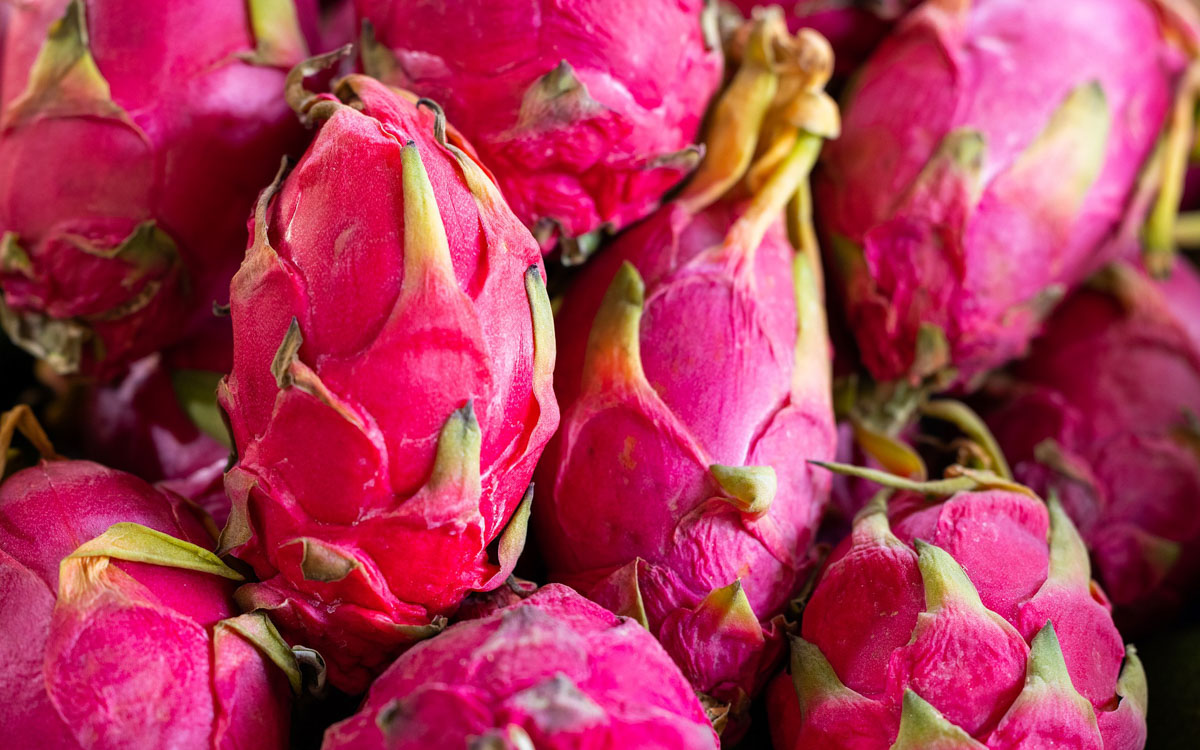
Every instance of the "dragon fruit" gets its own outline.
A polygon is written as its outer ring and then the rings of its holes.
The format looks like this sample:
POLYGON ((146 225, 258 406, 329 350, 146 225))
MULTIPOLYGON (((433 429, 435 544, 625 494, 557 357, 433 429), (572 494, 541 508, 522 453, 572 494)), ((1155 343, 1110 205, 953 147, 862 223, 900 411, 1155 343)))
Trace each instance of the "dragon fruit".
POLYGON ((0 488, 0 650, 6 667, 0 675, 0 729, 8 746, 68 750, 111 748, 286 748, 290 681, 300 679, 294 657, 263 615, 236 615, 233 594, 238 575, 209 551, 214 539, 183 499, 132 476, 86 461, 59 460, 24 406, 0 417, 0 463, 16 427, 25 430, 49 458, 6 479, 0 488))
POLYGON ((1168 281, 1155 282, 1126 265, 1113 266, 1094 284, 1073 294, 1049 320, 1045 334, 1034 343, 1030 357, 1017 366, 1011 376, 997 377, 985 390, 993 401, 983 412, 1020 480, 1045 494, 1058 494, 1092 551, 1100 578, 1115 603, 1132 614, 1143 614, 1177 603, 1195 582, 1200 562, 1200 425, 1196 422, 1200 409, 1200 274, 1182 262, 1168 281))
POLYGON ((742 67, 718 107, 707 158, 684 195, 623 235, 584 270, 556 317, 563 343, 556 383, 565 418, 539 469, 539 487, 549 491, 534 507, 539 542, 553 579, 565 582, 620 613, 636 616, 660 639, 698 689, 738 712, 767 675, 782 644, 775 619, 809 570, 808 547, 830 487, 827 474, 812 471, 803 459, 833 456, 836 435, 830 400, 829 349, 814 246, 797 255, 787 239, 782 221, 784 204, 800 188, 818 153, 822 136, 836 133, 836 108, 820 90, 833 64, 827 43, 812 31, 788 38, 781 17, 755 21, 742 67), (787 111, 792 130, 757 146, 777 159, 768 177, 748 200, 717 199, 743 175, 767 172, 750 163, 759 126, 768 133, 775 111, 787 111), (566 335, 591 328, 589 338, 566 335), (788 99, 771 104, 776 91, 788 99))
POLYGON ((603 0, 587 3, 498 3, 487 0, 461 0, 455 3, 408 3, 391 0, 356 0, 359 16, 373 24, 380 47, 364 56, 368 73, 438 101, 495 172, 503 192, 516 214, 538 235, 547 250, 562 236, 565 261, 578 261, 595 243, 597 230, 615 231, 652 212, 666 191, 696 165, 698 150, 692 145, 709 101, 721 82, 722 62, 713 22, 706 33, 703 0, 643 3, 603 0))
POLYGON ((410 750, 459 747, 500 748, 658 748, 715 749, 720 745, 699 700, 664 650, 633 620, 617 617, 564 586, 550 584, 528 598, 482 618, 455 624, 438 637, 418 645, 399 658, 374 684, 359 714, 328 729, 322 750, 410 750))
POLYGON ((260 196, 248 255, 231 286, 234 368, 218 389, 240 459, 225 479, 233 509, 221 545, 252 565, 261 581, 238 592, 246 608, 267 608, 288 639, 317 648, 328 661, 330 682, 348 692, 358 692, 406 646, 437 631, 469 591, 493 589, 507 579, 523 546, 532 493, 527 488, 540 452, 559 422, 553 391, 554 331, 539 250, 531 234, 513 215, 471 150, 433 105, 362 75, 347 76, 335 86, 336 95, 306 92, 301 79, 337 58, 332 54, 297 68, 289 82, 289 100, 319 131, 295 170, 260 196), (498 559, 490 559, 487 548, 498 539, 498 559))
POLYGON ((1086 548, 1058 501, 1051 500, 1049 507, 1025 488, 994 476, 962 470, 960 477, 929 483, 893 482, 921 490, 902 494, 887 505, 882 494, 857 516, 852 534, 831 556, 803 613, 801 635, 792 641, 792 674, 796 691, 787 702, 777 690, 770 694, 780 748, 982 748, 1055 747, 1137 750, 1145 743, 1146 690, 1144 673, 1132 647, 1125 649, 1103 593, 1091 579, 1086 548), (927 493, 952 494, 945 502, 930 504, 927 493))
POLYGON ((151 3, 122 0, 49 0, 14 4, 4 51, 0 127, 0 322, 10 337, 63 373, 86 372, 109 378, 137 359, 183 338, 210 315, 214 300, 223 301, 246 242, 245 216, 284 152, 303 136, 279 94, 288 69, 306 55, 292 0, 216 0, 204 3, 151 3))
POLYGON ((1154 185, 1137 185, 1169 113, 1188 58, 1183 47, 1194 48, 1195 30, 1172 0, 1078 0, 1034 4, 1019 0, 930 0, 908 14, 867 63, 847 96, 844 135, 829 148, 817 190, 822 220, 865 366, 880 381, 917 381, 953 368, 961 385, 974 386, 976 376, 1021 354, 1060 294, 1115 256, 1132 252, 1154 185))

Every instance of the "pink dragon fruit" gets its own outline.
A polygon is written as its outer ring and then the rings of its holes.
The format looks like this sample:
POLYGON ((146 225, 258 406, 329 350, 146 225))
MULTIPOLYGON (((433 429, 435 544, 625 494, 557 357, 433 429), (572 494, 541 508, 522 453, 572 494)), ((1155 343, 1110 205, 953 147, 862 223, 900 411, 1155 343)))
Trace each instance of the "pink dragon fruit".
POLYGON ((703 0, 642 3, 606 0, 583 3, 498 3, 487 0, 461 0, 455 3, 408 3, 391 0, 356 0, 359 16, 373 24, 381 49, 365 56, 368 73, 438 101, 455 124, 477 146, 515 212, 550 249, 556 236, 564 238, 564 260, 579 260, 595 243, 596 230, 615 231, 652 212, 666 191, 696 164, 698 152, 692 144, 707 106, 721 80, 721 53, 713 33, 706 33, 703 0))
POLYGON ((216 0, 204 3, 149 3, 130 0, 45 0, 14 4, 4 51, 0 125, 0 321, 10 337, 60 371, 115 375, 134 360, 181 339, 209 316, 214 299, 223 301, 245 244, 245 216, 285 150, 298 143, 302 134, 279 95, 287 70, 306 55, 292 0, 216 0))
POLYGON ((995 400, 984 414, 1020 479, 1044 494, 1057 493, 1092 551, 1100 578, 1116 604, 1136 615, 1175 602, 1195 583, 1200 563, 1200 425, 1196 422, 1200 409, 1200 273, 1180 262, 1170 280, 1156 283, 1127 266, 1113 266, 1092 287, 1075 292, 1049 320, 1045 334, 1034 343, 1030 357, 1017 366, 1011 377, 999 377, 986 389, 995 400))
POLYGON ((401 656, 374 684, 359 714, 328 729, 322 750, 418 750, 455 747, 568 749, 581 748, 650 748, 715 749, 720 745, 699 700, 666 652, 633 620, 617 617, 564 586, 551 584, 520 602, 476 620, 459 623, 401 656))
POLYGON ((964 469, 957 478, 928 483, 892 482, 922 490, 901 495, 888 507, 882 494, 858 515, 852 534, 831 556, 804 611, 801 633, 792 643, 792 675, 796 690, 789 701, 771 691, 780 748, 822 747, 854 749, 1058 747, 1139 750, 1145 742, 1146 679, 1132 647, 1125 649, 1102 591, 1091 581, 1086 548, 1062 507, 1053 499, 1048 507, 1023 486, 964 469), (926 493, 953 494, 947 501, 930 505, 926 493))
POLYGON ((565 419, 539 470, 539 486, 550 491, 535 507, 537 537, 552 576, 620 613, 635 615, 659 638, 697 688, 738 711, 761 684, 782 644, 774 622, 809 570, 808 547, 830 487, 827 474, 812 471, 803 459, 833 456, 835 432, 830 401, 829 350, 814 246, 796 254, 782 224, 784 204, 801 186, 826 134, 836 133, 836 108, 820 90, 833 64, 827 43, 811 31, 789 39, 779 17, 755 22, 743 65, 718 106, 707 158, 685 195, 626 233, 584 270, 556 318, 564 342, 556 384, 565 419), (789 138, 757 144, 767 154, 782 152, 768 178, 749 200, 716 199, 741 178, 755 150, 755 136, 776 90, 790 97, 776 106, 796 118, 789 138), (591 329, 587 340, 566 334, 591 329))
POLYGON ((6 667, 0 675, 0 730, 8 747, 78 750, 117 748, 286 748, 290 680, 300 680, 294 657, 263 615, 236 615, 232 594, 239 575, 209 551, 214 538, 181 497, 155 488, 132 476, 85 461, 58 460, 24 406, 0 417, 0 464, 16 426, 25 430, 51 458, 13 475, 0 484, 0 651, 6 667))
POLYGON ((844 136, 829 148, 817 202, 865 365, 877 379, 914 381, 954 367, 962 384, 973 385, 974 376, 1021 354, 1061 292, 1135 244, 1150 197, 1136 184, 1165 122, 1188 60, 1182 46, 1194 47, 1195 29, 1172 10, 1173 0, 1077 0, 1034 4, 1019 0, 930 0, 906 16, 864 67, 847 97, 844 136))
POLYGON ((507 207, 486 171, 436 108, 365 76, 350 76, 337 83, 336 95, 303 91, 302 77, 334 61, 334 54, 295 69, 288 96, 300 114, 318 128, 314 141, 290 175, 260 196, 250 249, 231 289, 234 368, 219 390, 240 459, 225 480, 234 508, 221 545, 254 566, 262 582, 242 588, 240 602, 269 610, 287 638, 317 648, 329 662, 331 683, 349 692, 359 691, 405 647, 437 630, 469 591, 493 589, 507 579, 523 546, 532 492, 526 492, 535 464, 559 419, 553 392, 554 332, 537 243, 507 207), (489 559, 488 546, 499 538, 498 560, 489 559))

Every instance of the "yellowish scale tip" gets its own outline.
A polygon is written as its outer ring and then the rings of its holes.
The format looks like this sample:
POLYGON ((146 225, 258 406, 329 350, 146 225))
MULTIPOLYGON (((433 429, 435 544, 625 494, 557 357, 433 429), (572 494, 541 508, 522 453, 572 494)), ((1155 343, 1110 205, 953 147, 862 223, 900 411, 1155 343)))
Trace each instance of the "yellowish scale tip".
POLYGON ((604 297, 593 322, 588 341, 582 385, 585 391, 604 388, 617 383, 633 383, 644 379, 640 356, 640 323, 643 310, 645 289, 643 280, 633 265, 625 261, 619 268, 604 297))

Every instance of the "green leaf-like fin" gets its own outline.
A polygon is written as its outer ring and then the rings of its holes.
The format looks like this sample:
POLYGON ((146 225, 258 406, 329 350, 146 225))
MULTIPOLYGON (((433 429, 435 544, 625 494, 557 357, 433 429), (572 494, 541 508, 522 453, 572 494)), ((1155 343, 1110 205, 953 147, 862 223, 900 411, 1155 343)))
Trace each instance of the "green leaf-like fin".
POLYGON ((81 545, 72 553, 64 559, 64 563, 68 560, 89 557, 102 557, 151 564, 212 574, 235 581, 243 580, 242 575, 226 565, 212 552, 191 543, 135 523, 120 522, 112 525, 101 535, 81 545))

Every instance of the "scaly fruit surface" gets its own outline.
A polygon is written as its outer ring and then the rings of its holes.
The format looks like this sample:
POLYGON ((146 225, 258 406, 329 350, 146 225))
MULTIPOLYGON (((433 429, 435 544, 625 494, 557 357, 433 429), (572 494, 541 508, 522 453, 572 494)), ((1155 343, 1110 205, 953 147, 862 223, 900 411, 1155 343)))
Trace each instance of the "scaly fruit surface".
POLYGON ((322 750, 422 750, 426 748, 474 747, 559 749, 600 748, 715 750, 720 744, 694 691, 661 646, 636 621, 616 616, 565 586, 550 584, 523 601, 502 608, 482 618, 459 623, 405 653, 375 681, 359 713, 327 730, 322 750))
POLYGON ((1137 182, 1171 113, 1196 30, 1166 7, 1175 3, 1140 0, 1078 0, 1033 4, 1018 0, 932 0, 908 14, 862 69, 846 98, 844 135, 829 148, 818 190, 820 217, 864 363, 876 379, 915 381, 953 367, 962 383, 1023 353, 1055 301, 1109 259, 1136 252, 1138 231, 1149 204, 1137 182))
POLYGON ((288 95, 302 116, 318 128, 310 148, 291 172, 260 197, 250 249, 231 287, 235 362, 218 395, 232 428, 239 461, 225 478, 233 509, 221 545, 254 566, 260 580, 238 593, 245 606, 267 608, 290 641, 314 647, 326 658, 333 684, 350 692, 361 691, 404 647, 438 630, 468 592, 495 588, 506 580, 524 543, 534 465, 559 420, 553 392, 554 330, 537 243, 506 206, 489 175, 435 106, 365 76, 349 76, 335 85, 336 94, 312 94, 301 88, 303 76, 333 61, 332 55, 295 70, 288 95), (487 548, 499 539, 495 558, 487 548))
MULTIPOLYGON (((0 676, 0 730, 8 746, 62 750, 102 750, 126 748, 230 749, 247 747, 286 748, 290 679, 299 679, 292 654, 262 615, 238 615, 233 596, 237 574, 211 553, 214 538, 184 499, 127 474, 88 461, 49 460, 11 475, 0 487, 0 653, 6 666, 0 676)), ((30 420, 28 413, 12 412, 0 418, 1 457, 18 419, 30 420)))
POLYGON ((1155 282, 1127 265, 1112 266, 1089 287, 1074 293, 1055 313, 1029 355, 1009 376, 997 376, 983 394, 993 402, 983 412, 1014 468, 1017 478, 1044 494, 1058 494, 1092 552, 1100 579, 1116 604, 1135 617, 1179 602, 1194 582, 1200 562, 1200 421, 1200 274, 1181 261, 1168 281, 1155 282))
POLYGON ((831 556, 804 611, 800 637, 792 641, 792 676, 796 690, 789 697, 776 686, 771 695, 777 746, 869 749, 1058 747, 1137 750, 1145 744, 1146 688, 1144 675, 1133 648, 1124 647, 1102 592, 1090 579, 1087 553, 1077 532, 1056 500, 1047 505, 1023 487, 992 477, 990 482, 963 477, 937 483, 963 488, 945 501, 931 504, 924 494, 904 493, 886 506, 882 494, 859 514, 852 533, 831 556))
POLYGON ((299 145, 302 135, 280 94, 287 70, 307 55, 292 0, 216 0, 204 3, 147 3, 130 0, 41 0, 6 4, 10 14, 0 85, 0 323, 11 338, 61 372, 115 376, 137 359, 183 338, 210 315, 213 301, 224 302, 246 241, 245 216, 286 150, 299 145))
POLYGON ((539 470, 539 484, 548 494, 533 507, 550 575, 620 613, 636 616, 658 637, 699 690, 734 708, 734 718, 768 675, 783 643, 775 619, 809 570, 808 548, 829 490, 829 476, 808 466, 806 459, 833 456, 835 439, 829 380, 830 356, 814 245, 797 254, 784 231, 783 206, 804 182, 825 134, 836 131, 836 111, 820 90, 833 63, 826 42, 810 31, 790 39, 780 19, 756 22, 742 68, 718 108, 707 159, 685 195, 627 232, 583 270, 556 318, 563 346, 556 383, 564 421, 539 470), (780 157, 748 199, 722 195, 744 175, 774 94, 787 91, 789 106, 822 113, 774 141, 760 140, 758 148, 780 157))
POLYGON ((722 61, 713 18, 706 20, 703 0, 597 0, 583 4, 538 0, 498 3, 487 0, 461 0, 455 3, 409 3, 392 0, 356 0, 360 17, 372 24, 381 49, 365 56, 367 72, 439 102, 491 168, 515 213, 551 248, 557 237, 569 239, 563 257, 579 261, 593 244, 592 232, 618 230, 655 210, 665 192, 695 166, 699 152, 692 146, 709 102, 721 82, 722 61))

